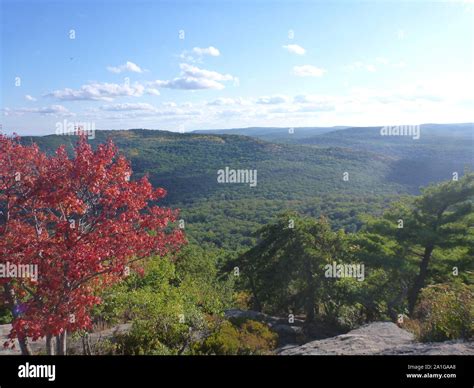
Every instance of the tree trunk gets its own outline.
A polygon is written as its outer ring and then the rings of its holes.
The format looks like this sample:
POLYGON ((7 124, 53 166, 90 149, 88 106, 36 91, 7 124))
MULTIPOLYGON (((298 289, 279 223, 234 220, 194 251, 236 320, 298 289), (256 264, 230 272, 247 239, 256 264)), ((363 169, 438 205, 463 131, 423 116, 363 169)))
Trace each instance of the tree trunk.
POLYGON ((67 330, 65 329, 61 335, 60 337, 61 339, 61 343, 62 355, 67 355, 67 330))
POLYGON ((315 317, 315 291, 313 275, 311 267, 311 263, 308 260, 305 266, 306 272, 306 277, 307 285, 305 303, 305 310, 306 316, 305 323, 310 323, 314 321, 315 317))
POLYGON ((314 322, 315 317, 314 300, 315 299, 311 298, 311 293, 308 293, 305 304, 305 310, 306 316, 305 323, 309 323, 314 322))
POLYGON ((60 337, 61 336, 57 335, 55 337, 56 353, 55 351, 56 355, 60 355, 61 353, 60 341, 60 337))
POLYGON ((46 349, 47 355, 54 355, 54 352, 53 339, 52 335, 47 335, 46 338, 46 349))
POLYGON ((67 342, 66 344, 67 338, 67 331, 64 329, 61 334, 56 336, 56 354, 59 355, 66 355, 67 353, 66 348, 67 342))
POLYGON ((426 278, 429 264, 433 250, 433 246, 426 246, 425 249, 422 260, 421 260, 419 273, 416 278, 413 286, 410 292, 408 297, 409 311, 410 316, 413 314, 419 294, 420 290, 424 287, 424 285, 426 278))
POLYGON ((92 351, 91 350, 89 333, 86 332, 82 337, 83 353, 85 355, 92 355, 92 351))
POLYGON ((32 355, 32 353, 27 337, 21 337, 23 338, 18 338, 19 345, 22 355, 32 355))
POLYGON ((254 309, 255 309, 260 312, 262 311, 262 306, 257 294, 257 291, 255 285, 254 280, 252 276, 249 276, 249 281, 254 301, 253 299, 254 309))
MULTIPOLYGON (((6 299, 10 306, 12 314, 14 319, 17 319, 19 316, 18 308, 18 304, 14 290, 9 283, 4 283, 4 291, 6 299)), ((32 352, 27 337, 21 336, 17 337, 22 355, 32 355, 32 352)))

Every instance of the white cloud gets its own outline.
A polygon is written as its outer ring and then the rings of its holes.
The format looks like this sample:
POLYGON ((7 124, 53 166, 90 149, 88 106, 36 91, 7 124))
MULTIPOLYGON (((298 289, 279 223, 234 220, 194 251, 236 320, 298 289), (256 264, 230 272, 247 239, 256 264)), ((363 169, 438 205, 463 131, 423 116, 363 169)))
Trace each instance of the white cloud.
POLYGON ((133 85, 127 84, 101 83, 92 83, 81 86, 79 89, 66 88, 61 90, 56 90, 45 95, 46 96, 55 98, 59 100, 69 101, 82 100, 97 100, 110 101, 117 97, 133 96, 138 97, 142 95, 144 91, 144 86, 138 83, 134 83, 133 85))
MULTIPOLYGON (((177 119, 186 119, 192 117, 198 117, 203 113, 198 109, 193 109, 189 107, 168 106, 164 109, 155 107, 148 104, 143 104, 143 106, 132 104, 118 104, 114 105, 101 107, 101 110, 109 112, 109 114, 104 118, 113 120, 136 119, 156 119, 170 117, 174 117, 177 119)), ((102 119, 105 117, 99 117, 102 119)))
POLYGON ((296 44, 291 44, 287 45, 281 46, 289 52, 292 53, 299 55, 304 55, 306 52, 306 50, 302 47, 296 44))
POLYGON ((304 65, 300 66, 294 66, 293 69, 293 74, 297 76, 304 77, 319 77, 323 75, 326 71, 326 70, 316 67, 312 65, 304 65))
POLYGON ((293 98, 293 102, 302 106, 318 106, 322 107, 333 106, 334 102, 335 102, 333 97, 325 95, 311 95, 305 94, 303 95, 298 95, 293 98))
POLYGON ((207 105, 214 106, 220 106, 237 105, 241 105, 245 103, 245 101, 241 98, 219 98, 215 100, 207 103, 207 105))
POLYGON ((133 111, 137 110, 144 111, 156 111, 156 108, 150 104, 146 103, 121 103, 123 104, 104 105, 99 108, 100 109, 106 111, 133 111))
MULTIPOLYGON (((365 63, 361 61, 357 61, 349 65, 345 66, 344 65, 344 69, 353 71, 354 70, 365 70, 371 72, 375 72, 377 68, 374 64, 369 63, 365 63)), ((377 61, 379 65, 383 63, 380 59, 377 61)), ((388 62, 388 60, 383 60, 388 62)))
POLYGON ((202 60, 200 59, 195 59, 191 54, 190 56, 186 50, 179 55, 179 58, 183 61, 195 63, 197 62, 202 63, 202 60))
MULTIPOLYGON (((282 94, 273 94, 239 97, 230 91, 220 98, 210 98, 203 101, 193 99, 192 103, 180 103, 169 100, 161 104, 149 104, 139 99, 94 104, 93 119, 102 128, 119 128, 133 127, 156 128, 175 130, 182 125, 188 129, 257 126, 283 126, 294 127, 301 126, 352 125, 356 126, 432 122, 472 121, 471 115, 473 101, 472 92, 472 72, 460 74, 451 74, 443 73, 442 77, 408 82, 404 85, 391 80, 378 87, 342 90, 336 94, 301 94, 289 97, 281 90, 282 94)), ((180 65, 181 73, 177 79, 169 81, 157 81, 168 83, 168 87, 193 89, 210 85, 214 88, 220 88, 234 76, 189 65, 180 65)), ((28 113, 35 114, 35 123, 48 120, 53 115, 65 115, 72 114, 60 105, 41 108, 4 109, 6 115, 11 115, 4 120, 15 122, 14 114, 27 116, 28 113)), ((379 58, 371 61, 379 69, 394 64, 389 60, 383 60, 379 58)), ((102 89, 101 93, 92 95, 93 99, 103 100, 106 95, 102 89)), ((150 84, 144 84, 143 95, 151 88, 150 84)), ((361 62, 361 69, 365 71, 366 62, 361 62)), ((83 87, 74 92, 85 94, 83 87)), ((84 116, 83 112, 76 112, 76 115, 84 116)), ((110 94, 114 89, 105 88, 110 94)), ((83 98, 92 96, 74 95, 83 98)))
POLYGON ((132 62, 128 61, 126 63, 115 67, 113 66, 109 66, 108 65, 107 70, 113 73, 118 74, 126 71, 138 73, 142 73, 143 71, 139 66, 132 62))
POLYGON ((72 116, 76 115, 68 110, 68 109, 61 105, 51 105, 46 107, 36 108, 12 108, 14 109, 6 108, 3 110, 5 116, 10 116, 21 115, 30 113, 37 114, 44 116, 72 116))
POLYGON ((376 69, 383 68, 402 68, 406 66, 404 62, 394 62, 387 58, 383 57, 376 57, 375 60, 366 62, 361 61, 357 61, 343 67, 343 69, 352 71, 355 70, 365 70, 369 72, 374 72, 378 70, 376 69))
POLYGON ((38 100, 30 95, 25 95, 25 100, 33 102, 38 100))
POLYGON ((222 118, 220 119, 236 118, 240 117, 242 114, 242 112, 240 110, 236 109, 226 109, 218 112, 217 113, 217 117, 222 118))
POLYGON ((158 80, 154 81, 153 85, 157 87, 173 89, 191 90, 210 89, 214 89, 219 90, 224 89, 224 85, 218 82, 212 80, 195 78, 189 77, 178 77, 172 80, 165 80, 167 81, 158 80))
POLYGON ((215 57, 220 56, 220 51, 216 48, 212 46, 210 46, 206 48, 194 47, 192 51, 197 55, 202 56, 207 55, 215 57))
POLYGON ((376 71, 376 67, 374 65, 368 64, 370 65, 366 65, 366 70, 370 72, 374 72, 376 71))
POLYGON ((175 78, 172 80, 157 80, 150 83, 151 87, 189 90, 210 89, 214 89, 219 90, 224 89, 224 85, 220 82, 234 80, 233 76, 229 74, 222 74, 215 71, 206 70, 186 63, 180 64, 181 72, 180 77, 175 78))
POLYGON ((316 104, 309 104, 302 106, 301 106, 295 111, 300 112, 307 113, 322 112, 326 112, 335 110, 335 106, 330 104, 318 103, 316 104))
POLYGON ((272 96, 264 96, 257 99, 257 103, 260 104, 272 105, 285 103, 291 101, 289 100, 291 99, 286 96, 282 95, 276 95, 272 96))
POLYGON ((209 56, 216 57, 220 56, 220 50, 212 46, 208 47, 204 48, 199 47, 195 47, 191 50, 184 50, 178 57, 183 61, 193 63, 203 63, 203 56, 209 56))
POLYGON ((295 96, 293 100, 294 100, 295 103, 309 103, 314 102, 318 100, 318 98, 317 96, 304 94, 305 95, 299 95, 295 96))
POLYGON ((203 78, 216 81, 229 81, 233 80, 233 76, 228 74, 222 74, 215 71, 211 71, 199 68, 195 66, 183 63, 180 66, 180 67, 184 75, 195 78, 203 78))
POLYGON ((377 63, 385 65, 389 64, 390 61, 387 58, 383 57, 377 57, 375 60, 377 63))
POLYGON ((159 96, 160 94, 159 90, 155 88, 147 88, 145 91, 146 94, 150 95, 159 96))

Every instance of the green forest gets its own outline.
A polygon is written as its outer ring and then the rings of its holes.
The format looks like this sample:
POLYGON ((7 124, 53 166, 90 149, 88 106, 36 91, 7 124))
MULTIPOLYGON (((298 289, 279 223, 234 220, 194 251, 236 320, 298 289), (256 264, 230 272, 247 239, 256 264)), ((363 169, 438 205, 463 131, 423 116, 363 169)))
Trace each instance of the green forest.
MULTIPOLYGON (((451 140, 452 149, 441 154, 445 133, 436 129, 413 153, 405 145, 387 141, 381 143, 364 129, 359 132, 342 129, 297 139, 265 134, 265 139, 238 134, 198 133, 185 134, 138 129, 125 131, 98 131, 90 142, 95 148, 111 139, 125 158, 131 161, 134 182, 146 175, 154 187, 163 187, 168 194, 156 204, 181 211, 174 226, 184 232, 187 243, 176 252, 149 257, 124 280, 100 292, 101 303, 92 310, 92 330, 80 330, 71 334, 74 339, 82 341, 84 354, 220 355, 225 354, 271 354, 289 340, 267 324, 265 316, 277 317, 281 322, 298 324, 303 329, 291 340, 299 344, 344 333, 365 323, 377 321, 391 321, 415 334, 419 341, 426 342, 473 338, 474 318, 474 179, 472 157, 467 151, 473 135, 463 130, 451 140), (258 170, 258 184, 218 184, 215 172, 227 166, 258 170), (130 330, 115 335, 111 340, 92 343, 89 338, 93 331, 114 327, 129 323, 130 330), (253 315, 232 316, 227 313, 234 310, 251 311, 253 315)), ((72 157, 76 136, 22 137, 22 145, 36 144, 50 156, 62 143, 72 157)), ((0 318, 3 324, 13 319, 9 306, 5 305, 0 318)))

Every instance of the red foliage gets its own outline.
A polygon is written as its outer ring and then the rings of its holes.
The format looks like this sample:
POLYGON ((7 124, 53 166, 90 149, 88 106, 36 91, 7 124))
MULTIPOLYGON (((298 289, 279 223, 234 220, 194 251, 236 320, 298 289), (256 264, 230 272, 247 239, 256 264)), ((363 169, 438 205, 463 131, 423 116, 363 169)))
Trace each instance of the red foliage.
POLYGON ((11 338, 27 336, 35 339, 48 335, 58 335, 64 330, 73 331, 90 327, 90 309, 99 302, 98 292, 123 278, 132 263, 155 254, 164 255, 177 249, 185 241, 181 230, 171 227, 177 216, 177 211, 149 205, 150 201, 158 200, 167 194, 162 188, 154 189, 146 177, 136 181, 129 180, 132 173, 128 160, 118 154, 112 142, 101 145, 94 151, 83 136, 77 144, 74 157, 70 159, 64 147, 60 147, 54 156, 48 156, 41 152, 36 145, 24 146, 16 138, 12 139, 0 135, 0 224, 0 263, 38 265, 38 281, 27 278, 0 278, 0 285, 9 286, 17 302, 11 338))

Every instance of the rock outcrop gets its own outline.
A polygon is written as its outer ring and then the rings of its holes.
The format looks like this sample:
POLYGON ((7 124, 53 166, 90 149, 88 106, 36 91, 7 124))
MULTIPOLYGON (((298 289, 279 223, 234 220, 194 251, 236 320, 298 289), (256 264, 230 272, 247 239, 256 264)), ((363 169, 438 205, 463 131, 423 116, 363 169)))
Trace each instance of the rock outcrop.
MULTIPOLYGON (((230 319, 237 318, 257 320, 265 323, 280 336, 280 347, 275 353, 282 355, 474 355, 474 342, 456 341, 451 341, 432 343, 422 343, 415 341, 414 336, 391 322, 376 322, 368 324, 344 334, 309 342, 302 345, 295 345, 303 336, 303 322, 297 319, 290 325, 287 320, 252 311, 228 310, 225 316, 230 319)), ((116 334, 127 332, 130 328, 130 324, 123 324, 112 328, 91 334, 90 341, 93 346, 104 340, 111 340, 116 334)), ((69 338, 68 350, 69 354, 82 354, 82 345, 80 340, 69 338)), ((38 341, 30 343, 34 354, 45 354, 45 343, 42 339, 38 341)), ((12 325, 0 325, 0 340, 2 344, 7 338, 12 325)), ((13 354, 20 354, 17 343, 15 349, 6 349, 0 346, 0 355, 13 354)))
POLYGON ((397 355, 474 355, 474 342, 451 341, 436 343, 424 343, 416 342, 412 334, 400 328, 392 322, 374 322, 351 331, 345 334, 321 340, 312 341, 300 346, 286 346, 278 350, 278 354, 285 355, 397 355))
MULTIPOLYGON (((111 328, 89 334, 89 339, 91 346, 95 346, 99 343, 105 340, 113 340, 113 337, 118 334, 123 334, 129 331, 131 327, 131 324, 120 324, 111 328)), ((21 355, 18 342, 15 339, 15 349, 4 348, 3 344, 8 338, 11 328, 10 323, 5 325, 0 325, 0 355, 21 355)), ((83 352, 81 339, 68 336, 68 354, 81 354, 83 352)), ((45 337, 36 341, 29 341, 30 347, 34 355, 39 355, 46 354, 46 348, 45 337)))

